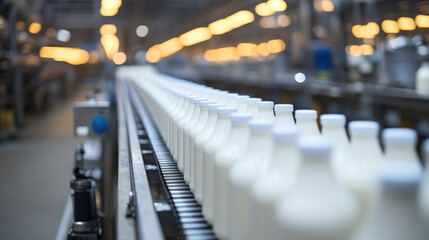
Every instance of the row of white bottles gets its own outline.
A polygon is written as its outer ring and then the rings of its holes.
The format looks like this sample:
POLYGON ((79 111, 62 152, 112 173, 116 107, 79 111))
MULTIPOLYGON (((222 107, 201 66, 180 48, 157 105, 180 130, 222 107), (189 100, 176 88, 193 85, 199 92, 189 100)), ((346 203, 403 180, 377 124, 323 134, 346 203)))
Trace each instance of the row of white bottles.
MULTIPOLYGON (((429 173, 422 174, 422 168, 415 150, 417 135, 413 129, 394 128, 382 130, 384 153, 378 140, 379 124, 371 121, 352 121, 347 125, 350 141, 347 136, 345 116, 340 114, 326 114, 320 116, 321 132, 318 127, 316 110, 294 110, 291 104, 279 104, 243 95, 222 91, 151 72, 146 72, 144 81, 130 77, 149 110, 162 136, 195 196, 198 202, 202 204, 204 217, 211 223, 218 238, 223 239, 284 239, 288 240, 337 239, 369 240, 374 239, 429 239, 426 229, 429 225, 429 173)), ((429 142, 426 142, 425 153, 429 157, 429 142)), ((131 76, 136 73, 126 72, 131 76)))

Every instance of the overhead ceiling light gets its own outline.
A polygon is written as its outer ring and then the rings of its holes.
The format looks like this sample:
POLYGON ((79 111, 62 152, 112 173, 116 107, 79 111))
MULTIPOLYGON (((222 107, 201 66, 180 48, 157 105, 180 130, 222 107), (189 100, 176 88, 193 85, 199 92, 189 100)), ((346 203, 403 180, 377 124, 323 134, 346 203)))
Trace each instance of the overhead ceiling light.
POLYGON ((57 40, 61 41, 62 42, 68 42, 70 40, 71 36, 71 35, 70 31, 64 29, 60 29, 59 31, 58 29, 56 36, 57 40))
POLYGON ((147 36, 149 30, 147 26, 143 25, 141 25, 137 27, 136 30, 136 34, 137 36, 142 38, 146 36, 147 36))
POLYGON ((35 22, 33 23, 29 26, 29 32, 33 34, 36 34, 40 32, 41 28, 42 27, 40 23, 35 22))

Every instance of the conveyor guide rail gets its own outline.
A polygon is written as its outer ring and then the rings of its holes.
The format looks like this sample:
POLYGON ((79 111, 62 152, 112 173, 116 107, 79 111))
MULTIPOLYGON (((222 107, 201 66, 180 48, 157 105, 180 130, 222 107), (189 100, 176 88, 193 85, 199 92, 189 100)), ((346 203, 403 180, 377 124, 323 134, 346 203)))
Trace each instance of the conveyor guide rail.
MULTIPOLYGON (((167 235, 168 229, 163 225, 168 224, 168 221, 174 221, 180 233, 180 239, 216 239, 211 226, 207 223, 202 214, 202 209, 195 199, 189 187, 184 180, 183 176, 162 139, 150 115, 136 91, 132 86, 131 83, 127 83, 124 96, 129 96, 135 120, 135 125, 143 159, 149 182, 149 184, 159 181, 167 197, 166 202, 168 202, 174 213, 175 219, 172 220, 167 217, 161 217, 158 211, 159 220, 164 231, 165 238, 171 237, 171 230, 167 235), (157 171, 158 179, 152 180, 153 176, 152 171, 157 171)), ((157 202, 155 201, 155 210, 157 207, 157 202)), ((147 224, 142 222, 136 224, 147 224)))

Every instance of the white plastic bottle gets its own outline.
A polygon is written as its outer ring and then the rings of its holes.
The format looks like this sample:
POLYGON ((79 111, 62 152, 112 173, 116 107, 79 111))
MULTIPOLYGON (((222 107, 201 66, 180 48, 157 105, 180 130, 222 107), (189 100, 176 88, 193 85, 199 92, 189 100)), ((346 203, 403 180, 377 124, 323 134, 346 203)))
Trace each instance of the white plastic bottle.
POLYGON ((249 124, 251 135, 248 145, 246 148, 244 155, 231 169, 229 177, 229 203, 228 210, 229 216, 228 239, 235 240, 248 240, 251 226, 249 220, 251 208, 251 188, 260 175, 265 172, 271 155, 273 150, 273 141, 271 136, 271 132, 273 125, 272 121, 268 120, 252 120, 249 124))
POLYGON ((196 96, 191 96, 187 98, 186 102, 187 102, 185 106, 181 112, 180 111, 178 117, 173 126, 173 147, 172 152, 174 160, 179 164, 178 159, 179 138, 178 136, 179 134, 179 130, 184 121, 187 119, 192 112, 194 107, 194 105, 193 100, 198 97, 196 96))
POLYGON ((332 159, 331 165, 333 169, 335 175, 339 178, 341 173, 341 169, 343 165, 349 151, 350 144, 348 139, 347 134, 345 129, 346 119, 345 115, 341 114, 324 114, 320 116, 320 121, 322 128, 322 136, 328 138, 332 142, 333 146, 332 154, 331 161, 332 159))
POLYGON ((184 119, 183 123, 184 124, 179 126, 178 139, 179 143, 178 148, 178 165, 179 169, 183 174, 184 172, 184 165, 185 151, 186 145, 184 144, 188 143, 185 141, 187 132, 185 131, 190 131, 190 127, 191 129, 195 123, 200 112, 199 102, 204 101, 208 100, 207 99, 201 98, 194 98, 193 101, 193 109, 187 118, 184 119))
POLYGON ((202 162, 203 168, 203 213, 206 219, 209 223, 213 223, 214 208, 213 207, 213 191, 214 159, 217 152, 224 144, 230 132, 231 128, 230 114, 237 112, 236 108, 228 107, 222 107, 217 109, 218 119, 213 133, 204 145, 202 162))
POLYGON ((359 217, 359 222, 362 222, 364 216, 371 206, 376 189, 374 174, 379 164, 383 161, 383 157, 378 139, 379 126, 377 122, 369 121, 353 121, 349 123, 349 131, 351 139, 351 145, 345 161, 341 169, 340 180, 345 187, 351 191, 359 202, 360 203, 361 213, 359 217))
POLYGON ((419 206, 424 220, 427 227, 429 227, 429 172, 428 168, 429 160, 429 139, 427 139, 423 142, 422 147, 422 155, 425 162, 425 166, 426 166, 424 173, 424 177, 423 177, 419 191, 419 206))
POLYGON ((302 109, 300 110, 296 110, 295 113, 296 125, 298 128, 300 136, 319 136, 320 134, 319 129, 317 123, 317 112, 316 110, 308 109, 302 109))
POLYGON ((414 165, 408 162, 386 162, 381 165, 377 172, 378 185, 380 190, 375 199, 374 205, 366 216, 362 226, 354 235, 353 240, 402 240, 406 239, 421 240, 429 239, 428 230, 423 223, 418 207, 417 194, 419 184, 422 172, 414 167, 414 165))
POLYGON ((247 111, 247 101, 249 98, 249 96, 245 95, 241 95, 237 96, 237 112, 240 113, 246 113, 247 111))
POLYGON ((178 121, 181 119, 187 110, 189 106, 190 101, 189 98, 193 96, 191 95, 184 95, 183 98, 183 103, 176 113, 172 116, 172 118, 170 122, 169 137, 170 147, 170 151, 172 155, 174 160, 176 160, 176 156, 174 152, 176 143, 175 138, 175 134, 178 121))
POLYGON ((274 152, 272 156, 266 173, 261 176, 252 188, 252 201, 250 221, 250 239, 259 240, 259 239, 270 240, 275 239, 276 222, 275 219, 275 206, 280 199, 291 190, 295 181, 300 165, 300 161, 296 143, 298 135, 297 129, 291 128, 274 128, 273 133, 275 144, 274 152))
POLYGON ((330 159, 331 145, 328 139, 321 137, 303 137, 298 140, 298 145, 302 159, 301 167, 297 178, 292 190, 279 202, 276 208, 276 216, 277 222, 276 239, 307 240, 343 240, 348 239, 352 232, 358 217, 359 206, 357 202, 350 193, 344 190, 336 181, 330 166, 330 159))
POLYGON ((228 179, 230 171, 233 165, 244 153, 245 149, 250 137, 250 130, 248 124, 252 117, 250 114, 238 113, 233 113, 230 117, 232 127, 231 132, 222 149, 216 154, 214 164, 213 204, 215 211, 213 224, 216 235, 219 239, 226 239, 228 231, 228 221, 230 220, 228 217, 228 206, 229 202, 228 191, 228 179))
POLYGON ((247 99, 247 113, 251 114, 254 117, 252 118, 256 118, 258 113, 258 109, 257 105, 259 101, 260 102, 263 100, 260 98, 251 98, 247 99))
POLYGON ((429 62, 423 62, 421 66, 418 70, 416 74, 416 91, 421 94, 429 94, 429 62))
POLYGON ((195 198, 201 205, 203 198, 203 165, 202 161, 203 157, 203 149, 206 142, 212 134, 216 125, 217 119, 217 115, 216 110, 224 105, 218 104, 209 104, 208 107, 209 116, 208 117, 207 122, 204 127, 196 138, 194 145, 194 157, 191 161, 191 166, 193 161, 194 169, 194 190, 195 198))
POLYGON ((294 108, 292 104, 277 104, 274 106, 275 116, 275 128, 282 129, 296 128, 295 122, 293 116, 293 112, 294 108))
POLYGON ((272 101, 262 101, 257 103, 258 112, 256 118, 258 119, 269 120, 274 121, 274 114, 273 110, 274 104, 272 101))
POLYGON ((383 130, 382 135, 383 141, 385 148, 385 156, 387 161, 400 162, 409 162, 418 170, 423 170, 415 148, 417 143, 417 134, 414 129, 400 128, 388 128, 383 130))
POLYGON ((215 104, 215 102, 213 101, 200 101, 199 104, 198 108, 199 108, 198 114, 189 125, 185 128, 184 135, 184 157, 183 162, 184 160, 184 178, 187 183, 190 184, 190 166, 189 162, 191 157, 191 144, 193 144, 193 138, 196 134, 195 131, 199 131, 203 128, 203 124, 207 119, 208 115, 207 106, 209 104, 215 104), (194 135, 192 137, 192 131, 194 135))

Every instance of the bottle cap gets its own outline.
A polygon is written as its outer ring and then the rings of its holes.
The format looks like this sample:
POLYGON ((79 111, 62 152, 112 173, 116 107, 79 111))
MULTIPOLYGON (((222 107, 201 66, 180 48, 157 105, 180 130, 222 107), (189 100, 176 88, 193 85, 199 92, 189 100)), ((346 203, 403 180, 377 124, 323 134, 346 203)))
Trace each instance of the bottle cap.
POLYGON ((387 128, 382 131, 382 138, 384 143, 387 144, 400 144, 398 145, 407 144, 416 144, 417 140, 417 133, 414 129, 402 128, 387 128))
POLYGON ((231 115, 229 114, 236 112, 237 110, 236 108, 228 107, 219 107, 217 110, 217 114, 221 116, 227 115, 231 115))
POLYGON ((326 138, 319 136, 315 136, 313 137, 303 137, 299 138, 298 143, 298 147, 302 156, 325 156, 325 157, 330 154, 332 146, 331 142, 326 138))
POLYGON ((246 102, 249 98, 249 96, 245 95, 239 95, 238 97, 237 95, 237 100, 241 102, 246 102))
POLYGON ((253 118, 251 114, 241 113, 233 113, 230 115, 230 119, 232 123, 242 123, 250 121, 253 118))
POLYGON ((258 108, 269 109, 273 109, 274 105, 274 102, 270 101, 261 101, 257 103, 258 108))
POLYGON ((377 170, 377 176, 380 183, 385 187, 396 189, 401 188, 405 188, 416 187, 419 183, 421 179, 422 175, 422 170, 415 167, 414 163, 406 162, 383 162, 377 170))
POLYGON ((317 111, 312 109, 300 109, 295 111, 295 118, 298 119, 317 119, 317 111))
POLYGON ((225 106, 222 104, 208 104, 207 107, 208 111, 211 112, 216 112, 218 108, 225 106))
POLYGON ((207 99, 199 97, 198 98, 194 98, 193 101, 195 104, 198 104, 202 101, 206 101, 207 99))
POLYGON ((320 121, 322 126, 337 126, 339 125, 344 126, 346 123, 346 119, 345 115, 341 114, 324 114, 320 116, 320 121))
POLYGON ((286 112, 290 113, 293 112, 294 108, 295 107, 291 104, 277 104, 274 106, 274 110, 277 114, 277 112, 286 112))
POLYGON ((250 105, 257 105, 257 103, 262 101, 262 99, 260 98, 248 98, 247 100, 247 104, 250 105))
POLYGON ((205 108, 210 104, 216 104, 216 102, 214 101, 202 101, 199 103, 201 108, 205 108))
POLYGON ((373 121, 353 121, 349 123, 348 128, 351 135, 375 135, 378 133, 379 129, 379 125, 377 122, 373 121))
POLYGON ((287 129, 279 129, 275 128, 272 130, 273 136, 273 138, 278 142, 287 142, 296 141, 296 140, 298 136, 298 130, 293 128, 287 129))
POLYGON ((249 128, 253 131, 269 131, 272 129, 273 125, 272 121, 268 120, 267 120, 254 119, 249 122, 249 128))
POLYGON ((236 93, 228 93, 228 95, 227 93, 228 97, 236 97, 239 95, 236 93))

